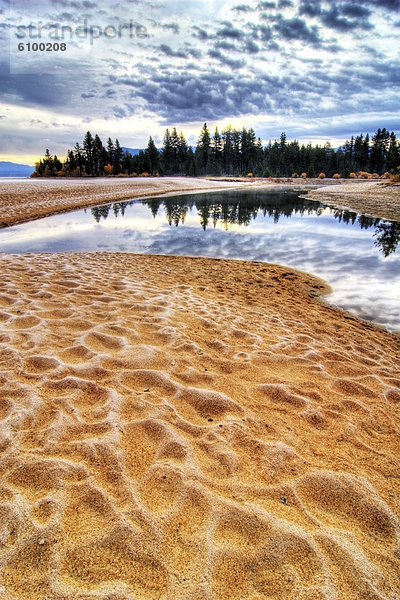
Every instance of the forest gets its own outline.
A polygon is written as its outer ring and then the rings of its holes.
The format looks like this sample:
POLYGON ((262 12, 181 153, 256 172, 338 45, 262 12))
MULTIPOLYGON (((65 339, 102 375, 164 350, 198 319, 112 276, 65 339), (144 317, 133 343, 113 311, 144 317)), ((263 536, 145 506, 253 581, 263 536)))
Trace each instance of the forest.
POLYGON ((92 135, 90 131, 85 134, 82 143, 77 142, 73 149, 68 149, 66 159, 62 161, 46 149, 45 155, 35 166, 34 177, 139 176, 185 175, 190 176, 211 175, 220 176, 289 177, 334 177, 338 178, 382 176, 397 173, 400 169, 400 142, 394 133, 380 127, 373 136, 361 134, 353 137, 335 150, 329 141, 323 145, 301 144, 296 140, 288 141, 284 131, 278 140, 270 141, 265 147, 253 128, 237 130, 229 126, 219 132, 217 127, 212 135, 204 122, 195 148, 189 145, 183 133, 174 128, 165 130, 162 148, 157 148, 151 136, 146 148, 134 155, 122 148, 118 139, 114 141, 109 137, 105 146, 98 134, 92 135))

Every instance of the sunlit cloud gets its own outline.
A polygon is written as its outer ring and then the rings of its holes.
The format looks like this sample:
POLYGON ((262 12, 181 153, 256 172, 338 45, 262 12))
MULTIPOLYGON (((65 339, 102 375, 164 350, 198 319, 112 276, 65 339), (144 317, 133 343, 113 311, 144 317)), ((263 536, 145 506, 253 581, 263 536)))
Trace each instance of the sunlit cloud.
POLYGON ((165 127, 178 126, 194 144, 204 120, 213 128, 218 125, 252 126, 264 141, 277 138, 284 129, 289 139, 342 142, 353 134, 376 131, 378 126, 397 131, 400 114, 398 101, 400 78, 399 67, 400 29, 392 26, 399 14, 398 0, 349 2, 300 0, 273 2, 225 0, 155 0, 107 2, 103 0, 0 0, 3 19, 0 28, 0 68, 2 157, 22 155, 36 157, 44 151, 43 138, 49 139, 50 152, 62 155, 89 129, 105 137, 118 137, 125 147, 144 147, 150 133, 160 145, 165 127), (53 51, 39 50, 48 44, 52 45, 53 51), (32 113, 38 114, 36 126, 32 121, 32 113), (46 123, 40 129, 38 120, 46 123))

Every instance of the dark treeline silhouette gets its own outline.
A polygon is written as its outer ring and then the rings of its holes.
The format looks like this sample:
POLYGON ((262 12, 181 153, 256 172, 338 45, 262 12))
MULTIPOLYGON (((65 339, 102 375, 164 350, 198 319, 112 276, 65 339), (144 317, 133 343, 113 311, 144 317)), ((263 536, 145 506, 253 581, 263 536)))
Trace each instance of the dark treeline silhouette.
MULTIPOLYGON (((296 192, 278 193, 266 193, 242 190, 238 192, 231 192, 228 197, 226 193, 191 194, 191 195, 151 198, 138 201, 121 202, 91 208, 91 213, 97 222, 107 218, 111 211, 116 217, 125 215, 126 207, 138 202, 149 208, 155 219, 162 207, 166 218, 170 226, 184 225, 186 217, 194 208, 197 212, 200 225, 204 231, 211 226, 216 227, 219 223, 227 231, 231 225, 247 226, 256 218, 259 213, 272 219, 277 224, 282 217, 288 218, 295 214, 301 215, 308 214, 321 215, 325 207, 321 203, 300 198, 296 192)), ((386 257, 395 251, 400 240, 400 223, 387 221, 380 218, 361 215, 348 210, 329 208, 334 217, 341 222, 357 225, 362 229, 374 228, 375 245, 379 248, 386 257)))
POLYGON ((34 176, 87 176, 210 175, 277 177, 348 177, 391 174, 395 174, 400 167, 400 143, 395 134, 385 129, 378 129, 374 136, 361 134, 346 141, 344 145, 336 149, 328 142, 324 145, 300 144, 296 140, 288 141, 285 133, 281 133, 280 140, 270 141, 265 147, 252 128, 238 130, 228 126, 220 133, 217 127, 212 135, 205 123, 201 131, 195 151, 187 142, 183 132, 178 133, 175 127, 165 132, 162 149, 158 149, 150 136, 146 150, 141 150, 135 155, 123 150, 118 140, 108 139, 105 146, 97 134, 93 136, 88 130, 81 144, 76 143, 73 149, 68 151, 64 163, 47 149, 44 157, 37 163, 34 176))

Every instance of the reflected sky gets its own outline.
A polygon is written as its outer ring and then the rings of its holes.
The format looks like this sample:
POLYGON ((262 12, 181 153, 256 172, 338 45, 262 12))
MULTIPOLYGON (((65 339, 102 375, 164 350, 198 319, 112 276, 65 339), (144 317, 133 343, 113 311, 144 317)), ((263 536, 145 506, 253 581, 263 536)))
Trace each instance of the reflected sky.
POLYGON ((351 212, 334 210, 315 202, 300 199, 294 193, 284 193, 231 191, 225 192, 148 199, 144 201, 125 202, 51 217, 5 229, 0 231, 0 252, 118 251, 123 252, 204 256, 263 261, 290 266, 319 276, 326 280, 334 290, 327 300, 366 319, 371 320, 392 330, 400 330, 400 244, 400 224, 361 216, 351 212))

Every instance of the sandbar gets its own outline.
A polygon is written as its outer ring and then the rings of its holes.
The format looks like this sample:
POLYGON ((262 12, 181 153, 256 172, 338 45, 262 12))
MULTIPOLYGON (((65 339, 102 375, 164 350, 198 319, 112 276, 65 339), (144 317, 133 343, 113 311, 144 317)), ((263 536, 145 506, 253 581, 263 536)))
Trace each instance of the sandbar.
POLYGON ((340 209, 345 209, 374 217, 378 217, 388 220, 400 222, 400 185, 391 185, 387 182, 366 180, 361 180, 349 183, 348 180, 343 180, 339 186, 322 186, 307 193, 306 198, 310 200, 315 200, 340 209))
POLYGON ((10 600, 153 600, 333 600, 400 599, 400 416, 399 337, 327 305, 320 296, 329 290, 323 281, 292 269, 263 263, 215 259, 103 253, 0 255, 0 598, 10 600))
POLYGON ((156 177, 120 178, 63 178, 0 179, 0 228, 60 213, 91 206, 154 196, 188 193, 199 193, 209 191, 218 191, 239 188, 250 184, 243 181, 212 180, 205 178, 177 177, 156 177))

